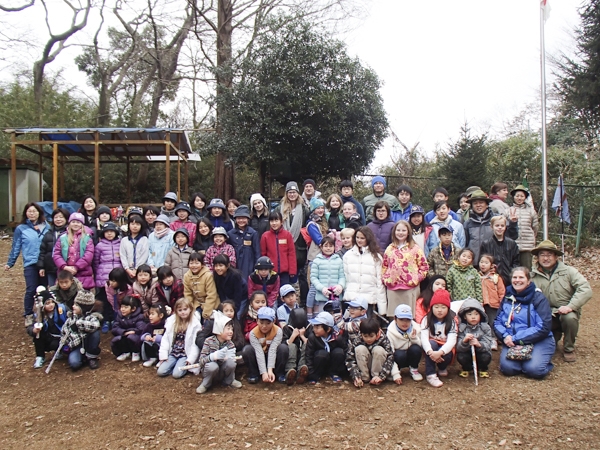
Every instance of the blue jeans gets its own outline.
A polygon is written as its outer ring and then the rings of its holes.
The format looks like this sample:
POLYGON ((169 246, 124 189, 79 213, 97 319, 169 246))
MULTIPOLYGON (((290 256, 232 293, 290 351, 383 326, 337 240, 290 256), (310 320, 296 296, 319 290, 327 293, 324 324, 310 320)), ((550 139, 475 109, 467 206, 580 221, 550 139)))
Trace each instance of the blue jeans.
MULTIPOLYGON (((434 362, 428 355, 425 355, 426 371, 427 376, 436 374, 438 370, 445 370, 448 366, 452 360, 453 354, 451 352, 443 356, 443 363, 438 363, 434 362)), ((430 343, 432 350, 436 351, 443 347, 435 341, 430 339, 430 343)))
POLYGON ((177 358, 171 355, 169 355, 167 360, 162 362, 157 371, 157 376, 164 377, 170 375, 177 379, 182 377, 186 375, 187 370, 180 370, 180 367, 187 365, 187 360, 186 356, 181 357, 177 358))
MULTIPOLYGON (((88 334, 84 341, 83 347, 85 350, 85 354, 88 359, 98 358, 100 351, 99 347, 100 341, 100 330, 95 331, 95 332, 88 334)), ((68 362, 71 369, 76 370, 80 368, 83 364, 83 355, 81 352, 82 346, 78 346, 71 349, 68 358, 68 362)))
POLYGON ((47 286, 50 287, 55 285, 57 280, 57 274, 55 273, 46 273, 47 282, 47 286))
POLYGON ((543 378, 552 370, 554 366, 551 361, 556 346, 554 338, 551 334, 550 336, 541 341, 534 344, 531 360, 523 361, 510 360, 506 358, 508 347, 504 344, 500 356, 500 370, 504 375, 509 376, 524 374, 532 378, 539 379, 543 378))
POLYGON ((39 284, 39 270, 35 264, 24 268, 24 275, 26 286, 24 297, 24 314, 25 316, 33 314, 34 298, 35 293, 37 288, 39 284))

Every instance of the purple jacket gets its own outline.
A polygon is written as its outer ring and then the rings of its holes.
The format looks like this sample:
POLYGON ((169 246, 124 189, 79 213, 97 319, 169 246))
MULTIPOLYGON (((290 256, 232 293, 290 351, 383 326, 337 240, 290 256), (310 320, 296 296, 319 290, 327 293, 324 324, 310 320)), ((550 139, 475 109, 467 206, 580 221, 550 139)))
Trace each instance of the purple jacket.
POLYGON ((53 253, 53 259, 57 268, 57 272, 64 269, 65 266, 74 266, 77 270, 76 277, 82 284, 84 289, 89 290, 93 289, 95 286, 92 264, 94 256, 94 246, 92 238, 89 235, 82 232, 72 246, 68 246, 68 234, 64 233, 57 239, 53 253))
POLYGON ((119 250, 120 250, 120 239, 118 238, 111 241, 104 238, 101 238, 95 248, 94 253, 93 265, 95 276, 95 284, 98 289, 104 287, 111 271, 115 268, 122 267, 119 250))
POLYGON ((159 346, 165 331, 165 319, 163 318, 158 324, 147 323, 144 331, 141 336, 141 340, 144 341, 146 336, 151 336, 156 340, 153 342, 159 346))
POLYGON ((390 244, 392 240, 391 236, 391 232, 395 224, 395 223, 391 218, 387 218, 386 220, 382 222, 376 219, 371 222, 367 225, 373 232, 382 254, 384 253, 386 249, 390 244))
POLYGON ((144 332, 146 328, 146 324, 143 313, 141 308, 137 308, 133 313, 126 317, 125 317, 119 312, 116 319, 113 323, 112 332, 114 336, 123 336, 124 332, 133 331, 139 336, 144 332))

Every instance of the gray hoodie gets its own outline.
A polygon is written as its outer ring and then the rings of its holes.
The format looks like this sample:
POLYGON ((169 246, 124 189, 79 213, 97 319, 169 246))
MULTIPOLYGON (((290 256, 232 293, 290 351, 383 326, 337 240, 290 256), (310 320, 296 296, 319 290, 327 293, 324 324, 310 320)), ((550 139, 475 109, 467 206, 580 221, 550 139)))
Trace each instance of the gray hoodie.
POLYGON ((488 318, 481 303, 477 299, 469 298, 464 301, 459 310, 458 315, 460 319, 459 329, 457 341, 457 352, 470 352, 470 343, 464 343, 463 340, 468 333, 472 334, 481 344, 479 351, 491 352, 491 348, 493 337, 491 328, 488 322, 488 318), (481 317, 480 323, 474 326, 468 324, 465 318, 465 313, 472 309, 476 309, 479 313, 481 317))

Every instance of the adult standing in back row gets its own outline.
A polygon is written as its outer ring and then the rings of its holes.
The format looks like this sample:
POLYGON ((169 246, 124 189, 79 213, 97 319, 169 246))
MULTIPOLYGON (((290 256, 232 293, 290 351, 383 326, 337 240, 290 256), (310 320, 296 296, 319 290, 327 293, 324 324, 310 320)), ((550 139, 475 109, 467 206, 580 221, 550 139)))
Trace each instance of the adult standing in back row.
POLYGON ((373 208, 378 201, 385 201, 389 206, 391 211, 399 205, 398 199, 392 195, 385 192, 387 184, 385 178, 381 176, 374 176, 371 182, 373 193, 367 196, 363 199, 363 204, 366 216, 366 221, 368 223, 374 220, 374 212, 373 208))
MULTIPOLYGON (((307 252, 308 246, 300 230, 305 226, 308 219, 309 211, 301 196, 296 182, 291 181, 286 184, 285 194, 278 207, 283 219, 283 227, 286 231, 290 232, 293 238, 295 248, 298 274, 303 270, 307 260, 307 252)), ((298 280, 290 280, 293 284, 298 280)), ((309 286, 306 285, 306 291, 309 286)), ((306 276, 304 271, 304 277, 306 276)))

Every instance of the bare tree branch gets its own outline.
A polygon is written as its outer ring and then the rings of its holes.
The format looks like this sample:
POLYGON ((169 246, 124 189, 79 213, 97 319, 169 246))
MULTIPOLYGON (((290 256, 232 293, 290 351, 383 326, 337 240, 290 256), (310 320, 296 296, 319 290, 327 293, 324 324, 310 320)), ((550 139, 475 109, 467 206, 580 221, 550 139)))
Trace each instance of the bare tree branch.
POLYGON ((23 5, 18 6, 14 7, 7 7, 0 4, 0 10, 7 12, 18 12, 26 9, 34 5, 35 1, 36 0, 31 0, 30 2, 23 5))

